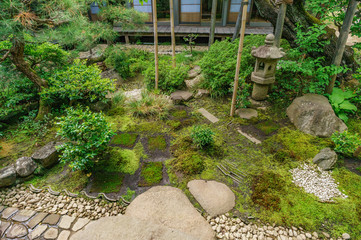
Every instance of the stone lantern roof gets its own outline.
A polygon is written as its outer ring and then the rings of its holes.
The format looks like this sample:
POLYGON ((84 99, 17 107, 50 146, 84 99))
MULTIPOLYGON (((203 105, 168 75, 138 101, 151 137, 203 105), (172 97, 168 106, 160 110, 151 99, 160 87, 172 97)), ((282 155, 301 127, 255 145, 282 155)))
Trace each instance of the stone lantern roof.
POLYGON ((280 59, 286 55, 282 48, 279 48, 273 45, 275 37, 273 34, 268 34, 265 41, 265 45, 261 46, 257 48, 253 47, 251 52, 252 56, 257 57, 255 58, 262 59, 275 60, 280 59))

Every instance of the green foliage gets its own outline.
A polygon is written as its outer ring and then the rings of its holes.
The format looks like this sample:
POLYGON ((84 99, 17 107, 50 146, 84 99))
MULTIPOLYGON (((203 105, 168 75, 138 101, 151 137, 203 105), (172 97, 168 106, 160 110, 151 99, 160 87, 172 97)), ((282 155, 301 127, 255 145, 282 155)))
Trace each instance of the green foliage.
POLYGON ((213 136, 214 136, 214 132, 208 127, 199 125, 197 125, 192 128, 191 136, 193 140, 194 143, 200 148, 205 148, 210 146, 213 145, 214 141, 213 136))
POLYGON ((60 118, 58 124, 60 127, 57 134, 63 139, 67 141, 58 148, 62 152, 60 158, 62 162, 68 163, 71 168, 75 170, 89 170, 93 167, 95 158, 105 150, 113 134, 110 126, 106 121, 104 117, 101 113, 92 113, 88 108, 84 109, 79 108, 77 109, 70 108, 66 110, 66 115, 60 118))
POLYGON ((188 46, 190 50, 190 54, 192 54, 193 47, 195 46, 195 40, 197 39, 198 35, 199 34, 194 34, 192 33, 185 37, 183 37, 184 41, 188 43, 188 46))
POLYGON ((249 97, 251 94, 252 88, 252 84, 246 82, 245 79, 241 78, 239 84, 239 88, 236 100, 236 107, 239 108, 247 108, 250 104, 249 97))
MULTIPOLYGON (((230 92, 233 85, 237 59, 239 40, 232 42, 229 39, 224 41, 217 41, 211 46, 209 51, 205 53, 204 57, 200 61, 200 65, 205 76, 204 87, 211 90, 211 97, 221 97, 226 95, 230 92)), ((251 51, 253 46, 259 47, 264 44, 265 36, 259 35, 253 35, 249 36, 246 36, 244 42, 244 48, 242 54, 242 60, 240 70, 240 79, 244 79, 252 73, 255 62, 255 58, 251 56, 251 51)))
POLYGON ((187 175, 189 175, 200 174, 205 168, 204 159, 199 155, 195 153, 191 153, 187 154, 184 154, 172 160, 172 164, 175 170, 187 175))
POLYGON ((131 63, 128 56, 124 50, 122 46, 118 45, 119 46, 113 46, 108 48, 106 52, 106 58, 105 63, 108 68, 113 68, 119 73, 122 78, 126 78, 130 76, 131 74, 130 67, 131 63))
POLYGON ((102 17, 103 21, 107 21, 108 22, 110 26, 121 23, 122 30, 123 29, 128 30, 145 28, 144 24, 146 20, 147 22, 148 17, 149 17, 147 13, 143 13, 138 11, 133 8, 125 8, 124 6, 120 5, 117 6, 109 4, 104 7, 101 8, 100 15, 102 17))
POLYGON ((55 72, 53 76, 49 80, 49 88, 44 88, 41 93, 41 96, 45 99, 50 102, 54 102, 58 99, 67 100, 72 102, 75 101, 83 100, 92 102, 100 100, 104 100, 108 92, 113 92, 115 89, 115 85, 114 80, 101 78, 101 70, 95 65, 87 66, 85 62, 79 60, 75 60, 74 63, 65 70, 55 72))
MULTIPOLYGON (((159 78, 158 85, 159 89, 167 93, 170 93, 184 86, 184 80, 187 78, 189 67, 181 64, 178 64, 174 69, 171 63, 167 60, 160 59, 159 64, 159 78)), ((146 70, 143 72, 148 90, 154 89, 155 85, 155 69, 154 64, 149 64, 146 70)))
POLYGON ((108 171, 109 172, 120 172, 132 175, 139 167, 139 163, 140 159, 135 152, 135 151, 127 149, 116 148, 112 148, 110 151, 110 155, 109 162, 105 163, 104 164, 103 169, 108 171))
POLYGON ((163 178, 163 171, 162 173, 163 167, 163 163, 161 162, 145 162, 142 167, 141 174, 141 178, 142 178, 139 185, 142 186, 146 187, 147 186, 151 186, 155 184, 158 184, 163 178))
POLYGON ((35 119, 37 112, 38 111, 30 111, 28 115, 20 118, 22 120, 17 130, 17 134, 23 134, 27 136, 39 137, 40 138, 45 137, 48 132, 51 125, 50 116, 45 116, 43 120, 40 120, 36 121, 35 119))
POLYGON ((129 201, 131 201, 134 195, 135 195, 135 191, 134 191, 129 188, 127 188, 126 194, 122 196, 124 199, 124 200, 129 201))
POLYGON ((356 112, 357 111, 357 107, 353 104, 351 103, 350 99, 351 99, 356 96, 355 95, 352 91, 348 90, 344 91, 338 88, 334 88, 332 93, 333 94, 329 95, 329 99, 334 110, 338 117, 344 121, 345 122, 347 122, 348 118, 347 114, 356 112))
POLYGON ((167 143, 164 136, 160 135, 152 137, 149 137, 148 142, 148 146, 149 150, 153 151, 156 150, 165 150, 167 146, 167 143))
POLYGON ((335 132, 331 137, 332 141, 334 142, 335 146, 334 150, 339 153, 347 157, 352 157, 354 152, 355 152, 358 147, 361 146, 361 139, 357 133, 353 134, 348 131, 345 131, 341 133, 339 132, 335 132))
POLYGON ((111 142, 113 144, 119 145, 127 147, 132 147, 134 146, 138 136, 138 134, 126 133, 121 133, 116 135, 115 135, 111 142))

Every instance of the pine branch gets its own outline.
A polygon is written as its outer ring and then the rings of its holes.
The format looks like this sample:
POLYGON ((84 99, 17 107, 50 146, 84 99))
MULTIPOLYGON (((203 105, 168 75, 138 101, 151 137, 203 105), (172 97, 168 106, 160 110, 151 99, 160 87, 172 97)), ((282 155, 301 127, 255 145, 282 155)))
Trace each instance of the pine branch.
POLYGON ((4 49, 1 51, 6 50, 8 51, 2 56, 4 57, 0 58, 0 62, 2 62, 9 56, 10 52, 10 50, 6 49, 4 49))

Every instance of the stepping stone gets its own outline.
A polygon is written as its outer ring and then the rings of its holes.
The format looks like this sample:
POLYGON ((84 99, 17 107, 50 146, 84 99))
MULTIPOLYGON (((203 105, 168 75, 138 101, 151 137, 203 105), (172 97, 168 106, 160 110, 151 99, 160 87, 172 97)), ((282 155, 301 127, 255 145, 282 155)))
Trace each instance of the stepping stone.
POLYGON ((4 206, 0 206, 0 213, 6 208, 4 206))
POLYGON ((235 113, 241 118, 250 120, 249 119, 255 118, 259 115, 258 114, 257 110, 249 108, 244 108, 242 109, 237 109, 235 113))
POLYGON ((68 240, 71 232, 67 230, 63 230, 59 235, 57 239, 58 240, 68 240))
POLYGON ((60 215, 56 214, 50 214, 50 215, 46 217, 43 221, 43 225, 44 224, 54 225, 57 224, 60 218, 60 215))
POLYGON ((192 194, 195 198, 211 217, 226 213, 235 207, 235 195, 229 187, 222 183, 214 181, 197 180, 193 180, 188 182, 187 186, 192 194))
POLYGON ((41 212, 42 213, 39 213, 34 217, 27 223, 28 227, 32 229, 40 223, 48 214, 49 213, 45 213, 41 212))
POLYGON ((73 226, 72 229, 72 231, 77 231, 84 227, 84 226, 90 222, 90 220, 85 218, 79 218, 73 226))
POLYGON ((243 130, 238 129, 237 131, 245 137, 252 142, 256 144, 260 144, 263 143, 259 140, 250 135, 247 134, 242 131, 243 130))
POLYGON ((203 75, 199 75, 197 76, 193 79, 189 80, 185 80, 185 83, 188 89, 191 89, 200 84, 204 79, 203 75))
POLYGON ((215 123, 219 121, 219 119, 213 115, 203 108, 199 109, 198 112, 199 112, 206 118, 213 123, 215 123))
POLYGON ((1 220, 0 227, 0 238, 2 234, 5 233, 5 232, 11 224, 10 222, 2 221, 1 220))
POLYGON ((56 239, 58 236, 58 232, 59 232, 57 228, 51 227, 53 228, 49 228, 44 234, 44 239, 51 240, 56 239))
POLYGON ((29 210, 21 210, 11 219, 14 221, 20 222, 24 222, 28 220, 37 213, 35 212, 37 211, 29 210))
POLYGON ((2 213, 2 217, 3 219, 7 219, 9 218, 17 212, 18 210, 17 208, 9 207, 10 208, 6 208, 2 213))
POLYGON ((188 78, 194 78, 200 74, 201 70, 200 66, 196 65, 195 67, 190 70, 189 70, 188 74, 188 78))
POLYGON ((6 235, 6 237, 11 238, 20 238, 26 236, 28 233, 27 229, 24 225, 20 224, 14 224, 8 231, 6 235))
POLYGON ((198 89, 197 94, 196 92, 195 98, 202 98, 204 96, 208 96, 210 94, 209 90, 203 89, 198 89))
POLYGON ((41 225, 37 226, 29 235, 30 240, 31 239, 35 239, 41 236, 45 231, 48 227, 47 225, 41 225))
POLYGON ((187 101, 191 99, 193 95, 191 92, 185 91, 175 91, 177 92, 173 92, 170 97, 174 101, 172 102, 178 103, 182 101, 187 101))
POLYGON ((72 223, 74 222, 75 218, 76 217, 72 217, 65 215, 61 218, 59 225, 57 226, 63 229, 69 229, 72 223))

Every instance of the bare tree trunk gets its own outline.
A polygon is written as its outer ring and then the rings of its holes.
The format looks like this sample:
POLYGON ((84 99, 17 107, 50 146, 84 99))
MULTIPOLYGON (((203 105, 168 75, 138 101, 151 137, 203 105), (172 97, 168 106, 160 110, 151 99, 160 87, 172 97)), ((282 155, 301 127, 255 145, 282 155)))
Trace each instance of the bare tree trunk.
POLYGON ((171 30, 171 34, 172 50, 172 59, 174 69, 176 67, 176 63, 175 48, 175 40, 174 23, 174 13, 173 0, 169 0, 170 2, 170 10, 171 30))
POLYGON ((243 12, 243 6, 244 2, 242 0, 242 3, 240 7, 240 10, 237 17, 236 23, 235 30, 232 37, 232 41, 233 41, 237 38, 240 31, 241 25, 242 16, 243 12))
POLYGON ((211 20, 210 34, 209 41, 209 46, 213 45, 215 32, 216 18, 217 2, 217 0, 213 0, 212 3, 211 20))
MULTIPOLYGON (((24 57, 24 51, 25 43, 21 41, 15 40, 17 41, 14 41, 13 45, 10 51, 12 63, 16 66, 16 69, 22 73, 38 87, 38 91, 40 92, 42 88, 48 88, 48 84, 47 81, 39 77, 38 75, 30 66, 25 60, 24 57)), ((38 114, 36 118, 36 120, 42 120, 46 114, 50 113, 50 106, 47 105, 40 97, 38 114)))
MULTIPOLYGON (((296 46, 295 39, 296 41, 296 30, 295 32, 296 22, 307 28, 316 24, 322 23, 315 17, 309 14, 305 9, 303 4, 304 0, 294 0, 293 4, 288 6, 285 20, 284 25, 282 36, 289 41, 292 47, 296 46)), ((277 19, 279 10, 275 2, 277 0, 253 0, 261 16, 265 19, 269 21, 275 26, 276 26, 277 19)), ((330 44, 325 46, 322 53, 313 53, 313 57, 317 57, 321 56, 325 57, 326 64, 331 65, 333 57, 335 48, 336 48, 337 38, 335 34, 335 30, 326 27, 328 34, 324 37, 326 37, 330 40, 330 44)), ((343 58, 343 63, 353 70, 357 70, 358 65, 355 61, 354 56, 354 52, 351 47, 346 47, 345 52, 343 58)))
POLYGON ((154 37, 154 47, 155 65, 155 88, 157 91, 158 87, 159 74, 158 67, 158 40, 157 23, 157 13, 156 0, 152 0, 153 15, 153 19, 154 37))

